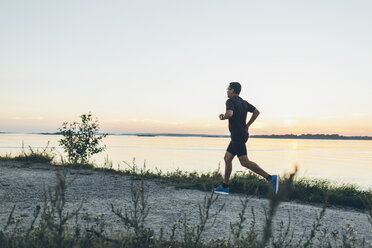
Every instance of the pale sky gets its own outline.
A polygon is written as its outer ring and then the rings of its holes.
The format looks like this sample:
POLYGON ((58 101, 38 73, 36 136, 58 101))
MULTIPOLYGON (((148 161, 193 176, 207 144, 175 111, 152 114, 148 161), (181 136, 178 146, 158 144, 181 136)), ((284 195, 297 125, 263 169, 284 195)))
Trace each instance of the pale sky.
POLYGON ((1 0, 0 6, 0 132, 55 132, 64 121, 78 121, 80 114, 89 112, 98 117, 103 131, 114 133, 157 132, 227 134, 227 122, 218 120, 218 114, 225 112, 226 90, 229 82, 238 80, 242 85, 241 96, 260 110, 261 114, 251 128, 250 134, 319 133, 336 133, 344 135, 372 135, 372 1, 325 1, 248 1, 219 0, 209 1, 195 0, 179 1, 171 0, 149 1, 21 1, 1 0))

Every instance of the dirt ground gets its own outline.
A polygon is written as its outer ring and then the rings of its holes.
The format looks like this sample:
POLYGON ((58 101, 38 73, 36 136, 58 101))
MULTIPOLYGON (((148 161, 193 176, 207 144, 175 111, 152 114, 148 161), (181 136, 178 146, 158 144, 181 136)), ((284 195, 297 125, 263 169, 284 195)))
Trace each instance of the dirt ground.
MULTIPOLYGON (((38 205, 43 206, 45 192, 56 184, 56 167, 45 164, 16 162, 0 161, 0 229, 4 226, 12 207, 16 204, 15 215, 23 218, 22 223, 26 224, 30 223, 34 209, 38 205)), ((103 213, 105 221, 110 230, 126 229, 119 219, 112 213, 110 204, 114 204, 115 208, 129 209, 131 204, 130 177, 102 171, 96 171, 83 169, 72 184, 67 188, 67 210, 71 212, 77 208, 84 199, 82 212, 93 217, 103 213)), ((196 224, 199 220, 199 205, 203 202, 206 193, 196 190, 176 189, 172 187, 161 186, 152 180, 145 181, 150 209, 146 224, 157 232, 162 228, 169 234, 174 222, 185 216, 189 224, 196 224)), ((278 209, 274 221, 274 236, 278 236, 280 232, 280 222, 287 226, 290 215, 291 225, 291 230, 294 240, 299 240, 305 234, 309 234, 316 217, 321 212, 321 206, 308 205, 291 202, 282 202, 278 209)), ((332 207, 327 209, 324 217, 321 221, 320 230, 338 231, 339 235, 346 232, 348 223, 352 226, 359 240, 364 239, 372 244, 372 228, 365 213, 355 210, 332 207)), ((241 201, 244 195, 236 194, 231 194, 227 196, 220 196, 212 208, 212 214, 225 204, 224 208, 217 217, 215 225, 207 230, 204 236, 207 239, 222 237, 231 238, 230 223, 238 222, 238 215, 242 208, 241 201)), ((243 232, 247 230, 253 219, 252 209, 253 208, 258 232, 262 231, 262 227, 265 221, 264 209, 268 207, 268 200, 251 197, 248 203, 248 208, 245 214, 247 218, 243 232)), ((76 175, 77 170, 69 169, 67 176, 68 183, 76 175)))

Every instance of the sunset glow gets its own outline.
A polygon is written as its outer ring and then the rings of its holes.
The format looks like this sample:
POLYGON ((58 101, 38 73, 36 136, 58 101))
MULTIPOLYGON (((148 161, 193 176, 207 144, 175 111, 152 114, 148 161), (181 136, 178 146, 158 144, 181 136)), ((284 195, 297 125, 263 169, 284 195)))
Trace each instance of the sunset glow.
POLYGON ((159 2, 84 2, 6 1, 1 3, 0 28, 2 36, 0 43, 0 132, 56 132, 64 121, 78 121, 80 115, 90 111, 99 118, 102 131, 112 133, 165 133, 228 134, 227 121, 220 121, 217 116, 225 111, 226 89, 229 82, 238 81, 243 85, 241 96, 260 110, 261 114, 251 128, 250 134, 324 133, 329 134, 372 136, 372 34, 370 30, 372 1, 352 1, 332 2, 328 1, 284 2, 216 1, 212 2, 163 0, 159 2))

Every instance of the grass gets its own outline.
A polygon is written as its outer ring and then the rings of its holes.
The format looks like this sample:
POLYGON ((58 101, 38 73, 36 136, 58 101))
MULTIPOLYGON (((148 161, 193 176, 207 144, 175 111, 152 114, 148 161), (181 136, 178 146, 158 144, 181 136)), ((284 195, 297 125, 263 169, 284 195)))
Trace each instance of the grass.
POLYGON ((52 163, 56 156, 54 152, 56 148, 50 147, 49 148, 50 143, 48 142, 45 148, 44 148, 40 150, 39 149, 35 150, 30 146, 28 146, 28 150, 25 150, 24 144, 22 141, 22 149, 21 153, 15 156, 10 155, 12 154, 7 154, 4 156, 0 156, 0 160, 5 161, 11 160, 25 162, 46 163, 52 163))
MULTIPOLYGON (((356 208, 354 209, 366 210, 366 199, 372 199, 372 190, 361 190, 356 185, 350 184, 335 185, 326 180, 301 178, 294 178, 291 193, 283 200, 290 201, 297 201, 305 203, 318 204, 322 204, 326 198, 329 205, 356 208)), ((185 172, 178 170, 164 173, 158 170, 154 171, 147 169, 145 165, 141 168, 137 166, 134 159, 132 164, 126 163, 127 166, 120 172, 132 176, 138 179, 156 179, 160 183, 166 186, 173 186, 177 188, 204 190, 208 190, 223 182, 222 174, 218 171, 210 173, 185 172)), ((238 172, 232 176, 230 183, 230 193, 239 193, 258 196, 258 197, 269 198, 271 194, 271 186, 262 178, 250 172, 238 172)))

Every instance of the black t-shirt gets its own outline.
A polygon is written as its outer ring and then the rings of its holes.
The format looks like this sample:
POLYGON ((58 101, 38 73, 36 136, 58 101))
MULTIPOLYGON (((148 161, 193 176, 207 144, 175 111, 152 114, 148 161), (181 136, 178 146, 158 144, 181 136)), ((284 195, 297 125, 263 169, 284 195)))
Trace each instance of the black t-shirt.
POLYGON ((256 108, 252 105, 238 96, 233 96, 226 101, 226 110, 233 110, 233 115, 229 120, 229 128, 231 135, 231 139, 234 141, 242 142, 246 142, 248 138, 248 129, 246 124, 247 112, 253 112, 256 108))

